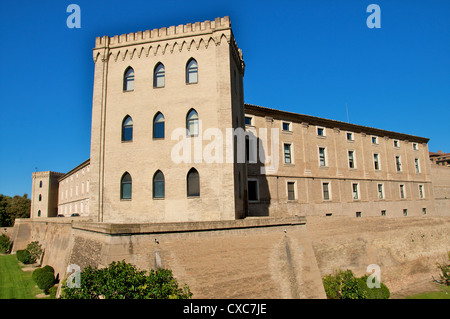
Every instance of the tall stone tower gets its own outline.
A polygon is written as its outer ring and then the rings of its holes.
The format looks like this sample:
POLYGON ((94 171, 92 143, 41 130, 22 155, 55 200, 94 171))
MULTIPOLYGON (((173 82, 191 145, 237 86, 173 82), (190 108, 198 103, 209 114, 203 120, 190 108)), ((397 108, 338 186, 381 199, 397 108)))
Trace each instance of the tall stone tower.
POLYGON ((246 164, 228 160, 226 155, 236 159, 236 146, 230 150, 225 147, 229 129, 244 128, 244 113, 243 80, 245 66, 241 52, 236 43, 232 31, 229 16, 214 20, 120 35, 98 37, 93 52, 95 68, 92 117, 90 213, 95 220, 107 222, 161 222, 227 220, 245 217, 247 182, 246 164), (224 136, 213 135, 209 133, 220 131, 224 136), (214 139, 217 147, 210 147, 214 139))
POLYGON ((65 174, 49 171, 42 172, 32 172, 32 183, 31 206, 31 210, 30 217, 35 218, 56 217, 58 212, 58 179, 65 174))

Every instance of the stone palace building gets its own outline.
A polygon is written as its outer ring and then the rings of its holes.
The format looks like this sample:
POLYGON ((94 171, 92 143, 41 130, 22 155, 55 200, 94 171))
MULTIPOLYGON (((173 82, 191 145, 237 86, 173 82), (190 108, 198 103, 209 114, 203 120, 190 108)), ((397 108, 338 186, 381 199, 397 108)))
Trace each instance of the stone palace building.
POLYGON ((32 173, 32 218, 79 215, 91 218, 93 222, 136 223, 233 220, 253 216, 287 217, 292 216, 411 216, 448 214, 450 205, 450 169, 430 164, 427 138, 284 111, 244 103, 243 86, 245 63, 232 31, 229 16, 214 20, 120 35, 96 37, 93 53, 95 68, 93 96, 90 158, 67 173, 39 172, 32 173))

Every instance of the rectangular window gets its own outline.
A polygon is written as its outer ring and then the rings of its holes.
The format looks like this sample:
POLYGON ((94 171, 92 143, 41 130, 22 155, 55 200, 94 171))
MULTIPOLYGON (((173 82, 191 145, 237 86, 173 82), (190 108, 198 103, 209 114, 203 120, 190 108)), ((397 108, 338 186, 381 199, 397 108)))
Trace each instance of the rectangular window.
POLYGON ((426 208, 422 208, 422 214, 425 215, 427 214, 427 209, 426 208))
POLYGON ((249 179, 248 182, 248 200, 251 201, 256 202, 254 201, 259 201, 259 189, 258 180, 254 179, 249 179))
POLYGON ((321 147, 319 149, 319 165, 322 166, 326 166, 326 161, 325 148, 321 147))
POLYGON ((406 197, 405 194, 405 185, 401 184, 403 185, 400 185, 400 198, 403 199, 406 197))
POLYGON ((379 155, 380 154, 373 154, 374 160, 374 169, 376 170, 380 170, 379 155))
POLYGON ((396 166, 396 168, 397 172, 401 172, 402 168, 401 170, 401 161, 400 156, 395 156, 396 166))
POLYGON ((284 163, 289 163, 287 164, 291 163, 291 144, 284 144, 284 163))
POLYGON ((407 209, 403 209, 403 216, 407 216, 407 209))
POLYGON ((384 199, 384 189, 383 184, 379 184, 377 185, 378 189, 378 198, 380 199, 384 199))
POLYGON ((397 140, 395 140, 393 141, 394 147, 399 148, 399 141, 397 140))
POLYGON ((322 127, 317 127, 317 136, 325 136, 325 129, 322 127))
POLYGON ((416 143, 412 143, 412 146, 413 150, 417 151, 418 149, 418 144, 416 143))
POLYGON ((420 171, 419 159, 417 158, 416 157, 414 161, 415 165, 415 170, 417 174, 421 172, 420 171))
POLYGON ((386 216, 386 210, 381 210, 381 216, 386 216))
POLYGON ((285 131, 291 131, 291 123, 289 122, 282 122, 282 130, 285 131))
POLYGON ((348 160, 349 168, 355 168, 354 153, 354 151, 348 151, 348 160))
POLYGON ((423 185, 419 185, 418 187, 419 191, 419 198, 422 199, 424 198, 424 189, 423 185))
POLYGON ((245 125, 252 125, 252 117, 245 116, 245 125))
POLYGON ((330 199, 329 183, 328 182, 324 182, 323 184, 322 182, 323 194, 323 200, 330 200, 330 199))
POLYGON ((347 141, 354 141, 354 137, 352 132, 348 132, 346 133, 347 141))
POLYGON ((360 199, 359 198, 359 187, 358 183, 353 183, 352 186, 352 195, 354 200, 360 199))
POLYGON ((295 200, 295 182, 288 182, 287 185, 288 196, 288 200, 295 200))
POLYGON ((373 145, 377 145, 378 143, 378 137, 374 136, 372 136, 372 143, 373 145))
POLYGON ((356 217, 359 218, 361 217, 361 212, 356 212, 356 217))

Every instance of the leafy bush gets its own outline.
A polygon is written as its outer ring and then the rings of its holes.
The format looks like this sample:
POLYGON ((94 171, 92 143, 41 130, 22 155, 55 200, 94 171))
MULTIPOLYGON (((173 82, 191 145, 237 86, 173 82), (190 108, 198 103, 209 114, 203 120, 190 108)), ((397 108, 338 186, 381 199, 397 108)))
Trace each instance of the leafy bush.
POLYGON ((47 266, 42 267, 42 271, 45 272, 52 272, 50 273, 54 274, 54 268, 49 265, 45 265, 47 266))
POLYGON ((38 241, 35 241, 28 244, 26 250, 29 252, 31 261, 33 261, 30 263, 35 263, 41 256, 43 251, 41 246, 38 241))
POLYGON ((329 299, 366 299, 365 291, 361 289, 357 279, 351 270, 341 271, 343 270, 339 270, 333 275, 328 275, 323 278, 323 283, 328 300, 329 299))
POLYGON ((390 294, 388 287, 384 284, 380 282, 380 288, 369 288, 367 285, 367 281, 368 275, 365 275, 359 278, 355 277, 351 270, 341 271, 343 270, 337 270, 334 275, 327 275, 322 279, 325 291, 328 299, 385 299, 389 298, 390 294))
POLYGON ((106 268, 98 269, 87 266, 80 275, 81 288, 68 288, 67 283, 63 283, 61 298, 66 299, 98 299, 100 298, 109 299, 186 299, 191 298, 192 294, 186 284, 183 288, 179 287, 178 283, 172 274, 172 270, 164 269, 152 270, 148 273, 142 270, 138 270, 136 266, 123 262, 113 262, 106 268))
POLYGON ((16 256, 19 261, 25 264, 29 264, 33 262, 32 261, 30 253, 26 250, 19 250, 16 252, 16 256))
POLYGON ((368 275, 365 275, 360 278, 358 278, 358 282, 361 290, 365 291, 366 299, 389 299, 390 295, 390 292, 388 288, 384 283, 380 283, 380 288, 369 288, 367 285, 367 281, 368 275))
POLYGON ((37 283, 38 279, 43 272, 42 268, 38 268, 33 271, 32 276, 33 281, 37 283))
POLYGON ((58 287, 55 285, 49 289, 50 300, 51 299, 56 299, 56 295, 58 287))
POLYGON ((5 253, 3 254, 10 253, 11 248, 12 244, 9 237, 4 234, 3 234, 1 235, 0 236, 0 253, 5 253))
POLYGON ((439 268, 441 272, 440 277, 440 281, 441 279, 442 283, 448 286, 450 285, 450 264, 445 265, 438 264, 438 268, 439 268))
POLYGON ((41 273, 37 278, 37 286, 41 289, 46 293, 48 294, 48 290, 55 284, 55 278, 53 273, 49 272, 41 272, 41 273))

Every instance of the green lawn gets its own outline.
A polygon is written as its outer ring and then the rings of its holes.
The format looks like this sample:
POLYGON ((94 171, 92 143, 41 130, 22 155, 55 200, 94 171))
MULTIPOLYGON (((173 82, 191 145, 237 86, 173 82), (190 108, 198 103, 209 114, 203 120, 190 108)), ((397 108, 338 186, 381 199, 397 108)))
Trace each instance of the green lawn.
POLYGON ((435 291, 417 294, 412 296, 408 296, 407 299, 450 299, 450 286, 446 286, 442 285, 441 287, 440 285, 440 291, 435 291))
POLYGON ((0 255, 0 299, 36 299, 36 295, 43 292, 36 287, 34 282, 31 277, 33 272, 29 271, 22 271, 21 267, 15 255, 0 255))

